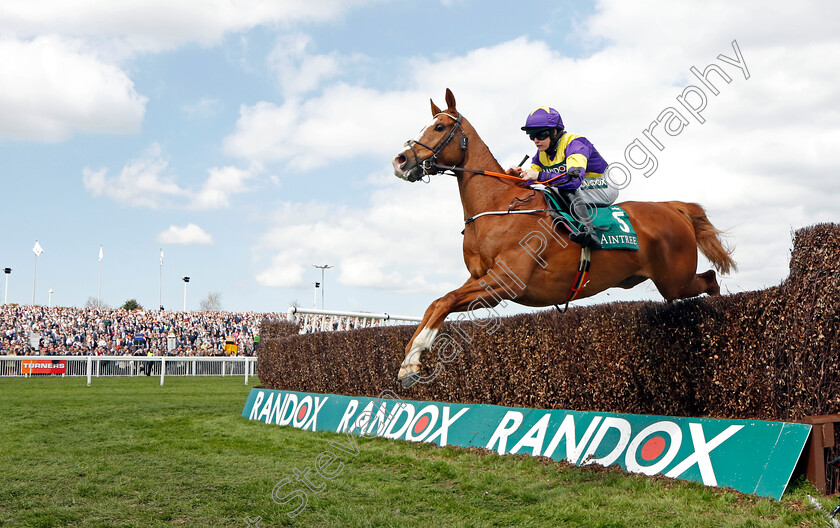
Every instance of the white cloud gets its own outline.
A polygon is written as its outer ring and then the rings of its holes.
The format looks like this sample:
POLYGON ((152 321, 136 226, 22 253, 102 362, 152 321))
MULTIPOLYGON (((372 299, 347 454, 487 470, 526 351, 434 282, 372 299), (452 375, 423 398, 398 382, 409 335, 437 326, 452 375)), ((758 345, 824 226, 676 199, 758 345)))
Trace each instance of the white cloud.
POLYGON ((217 209, 230 207, 229 196, 246 190, 244 184, 247 179, 251 177, 251 173, 231 166, 218 168, 216 167, 209 169, 209 176, 198 193, 193 196, 191 207, 197 209, 217 209))
POLYGON ((165 231, 160 233, 155 239, 162 244, 185 245, 212 245, 213 241, 212 236, 204 231, 202 228, 195 224, 190 223, 183 227, 172 225, 165 231))
POLYGON ((353 156, 375 155, 384 158, 403 142, 416 134, 430 117, 428 107, 417 104, 427 96, 420 93, 382 92, 371 89, 340 84, 325 88, 323 96, 312 98, 302 102, 294 99, 279 105, 269 102, 260 102, 252 106, 242 106, 235 132, 223 140, 226 153, 261 165, 274 162, 288 164, 298 169, 322 167, 353 156))
POLYGON ((83 38, 101 43, 104 51, 112 53, 156 52, 171 49, 192 42, 208 45, 216 43, 228 33, 242 31, 261 25, 278 24, 289 24, 300 21, 324 21, 341 17, 347 10, 373 2, 366 0, 253 0, 246 2, 235 0, 181 0, 177 2, 166 0, 120 0, 118 8, 111 4, 95 0, 31 0, 27 2, 4 2, 0 4, 0 33, 25 38, 46 34, 55 34, 83 38))
POLYGON ((252 173, 232 166, 210 168, 208 177, 197 192, 178 184, 168 166, 168 161, 164 158, 160 144, 154 143, 143 156, 127 163, 116 177, 111 178, 107 177, 107 169, 93 170, 86 167, 83 171, 83 185, 93 196, 104 196, 117 202, 135 207, 168 208, 181 204, 193 209, 206 210, 226 208, 230 207, 229 196, 247 191, 245 181, 251 177, 252 173))
POLYGON ((837 20, 840 15, 840 4, 818 0, 806 0, 798 3, 796 13, 770 8, 782 5, 759 0, 747 0, 735 3, 718 0, 706 3, 701 11, 687 1, 665 2, 654 0, 641 0, 631 3, 615 0, 598 0, 595 14, 585 21, 583 35, 606 39, 611 42, 613 48, 642 50, 654 57, 662 55, 684 57, 690 53, 703 57, 710 52, 717 51, 717 42, 741 39, 755 47, 768 48, 791 45, 802 46, 812 42, 836 41, 837 20))
MULTIPOLYGON (((347 10, 378 0, 258 0, 246 2, 235 0, 186 0, 175 2, 164 0, 121 0, 118 6, 96 0, 33 0, 26 2, 0 2, 0 92, 0 138, 52 142, 61 141, 80 133, 126 133, 139 131, 148 99, 136 93, 133 83, 121 64, 140 53, 152 53, 175 49, 192 42, 208 46, 219 43, 225 35, 263 25, 290 24, 300 21, 324 21, 341 17, 347 10)), ((309 89, 334 70, 336 57, 299 55, 294 58, 299 62, 284 84, 294 90, 309 89)), ((186 110, 197 116, 217 111, 210 99, 186 110)))
POLYGON ((63 140, 77 133, 126 133, 138 131, 142 122, 147 99, 136 93, 133 83, 121 69, 101 61, 78 42, 49 37, 39 37, 28 41, 6 39, 0 40, 0 99, 0 139, 18 139, 53 142, 63 140))
POLYGON ((153 144, 143 156, 126 164, 117 177, 107 178, 107 168, 96 171, 86 167, 83 171, 83 185, 95 196, 105 196, 123 204, 156 208, 169 205, 171 198, 185 198, 188 194, 167 174, 168 162, 163 159, 161 149, 158 144, 153 144))
POLYGON ((437 185, 410 184, 395 180, 389 175, 377 175, 368 204, 364 208, 332 207, 315 203, 295 204, 287 203, 274 215, 273 222, 275 227, 261 237, 255 250, 258 262, 270 261, 257 276, 258 283, 268 286, 304 286, 304 275, 310 264, 327 262, 336 266, 337 280, 344 285, 392 291, 433 293, 452 288, 467 278, 460 252, 460 238, 458 234, 463 225, 458 205, 457 190, 452 181, 442 181, 437 185))
POLYGON ((275 72, 279 86, 285 97, 295 97, 317 88, 325 80, 342 75, 342 64, 349 60, 336 53, 325 55, 314 55, 307 52, 312 40, 308 35, 295 34, 281 36, 268 58, 269 67, 275 72))
MULTIPOLYGON (((258 164, 279 163, 298 169, 323 167, 356 156, 369 156, 387 160, 398 151, 401 144, 430 122, 429 97, 444 107, 443 94, 446 87, 452 87, 462 109, 500 160, 520 158, 522 150, 531 151, 532 145, 517 131, 525 116, 534 107, 548 103, 578 113, 582 122, 606 121, 618 104, 607 105, 597 97, 613 97, 616 87, 603 83, 571 88, 593 103, 586 113, 576 105, 563 106, 564 100, 575 100, 574 96, 556 90, 558 85, 565 86, 569 75, 590 76, 590 70, 602 66, 568 58, 549 48, 547 43, 520 38, 458 56, 434 61, 424 58, 412 59, 404 68, 411 73, 405 83, 412 89, 387 91, 340 83, 323 87, 321 94, 305 99, 291 99, 281 104, 265 101, 242 106, 235 131, 224 140, 226 153, 258 164), (555 65, 557 72, 548 68, 537 83, 521 71, 543 71, 545 63, 555 65)), ((577 113, 568 113, 574 121, 577 113)), ((623 60, 615 58, 616 66, 623 60)))
POLYGON ((189 116, 195 118, 210 118, 215 117, 222 108, 222 102, 218 99, 205 97, 200 99, 194 103, 188 104, 183 106, 183 111, 189 116))

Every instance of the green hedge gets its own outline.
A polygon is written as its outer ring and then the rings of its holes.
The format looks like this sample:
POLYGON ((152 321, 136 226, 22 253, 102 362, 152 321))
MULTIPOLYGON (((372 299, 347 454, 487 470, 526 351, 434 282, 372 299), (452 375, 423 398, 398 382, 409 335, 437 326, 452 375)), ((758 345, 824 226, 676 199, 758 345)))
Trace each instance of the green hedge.
POLYGON ((410 399, 611 412, 729 418, 796 420, 809 415, 840 412, 840 244, 840 224, 823 224, 796 231, 789 276, 779 287, 727 296, 697 298, 673 303, 649 302, 623 302, 573 308, 563 315, 554 309, 499 319, 483 328, 477 322, 447 323, 440 330, 461 348, 457 356, 446 363, 436 356, 454 351, 453 346, 442 352, 440 336, 433 352, 422 357, 425 375, 441 369, 436 379, 401 392, 396 376, 407 343, 416 328, 407 326, 285 336, 264 321, 258 375, 267 388, 376 397, 388 388, 410 399))

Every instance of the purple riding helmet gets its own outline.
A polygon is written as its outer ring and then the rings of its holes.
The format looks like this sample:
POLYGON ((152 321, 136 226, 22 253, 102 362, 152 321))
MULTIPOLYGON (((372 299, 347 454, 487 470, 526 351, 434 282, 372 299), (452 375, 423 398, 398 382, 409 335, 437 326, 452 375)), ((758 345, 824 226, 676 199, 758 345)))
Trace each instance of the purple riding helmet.
POLYGON ((521 127, 521 130, 526 131, 533 129, 542 129, 547 128, 556 129, 563 129, 564 127, 561 117, 558 111, 553 108, 547 107, 539 107, 530 113, 526 120, 525 126, 521 127))

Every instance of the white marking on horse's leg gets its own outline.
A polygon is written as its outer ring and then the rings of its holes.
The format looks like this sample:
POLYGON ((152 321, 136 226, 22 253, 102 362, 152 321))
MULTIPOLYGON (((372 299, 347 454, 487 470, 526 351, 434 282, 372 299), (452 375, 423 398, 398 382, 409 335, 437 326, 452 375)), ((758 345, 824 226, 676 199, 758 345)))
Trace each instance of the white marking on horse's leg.
POLYGON ((406 368, 410 365, 412 365, 419 367, 411 370, 416 372, 419 368, 420 362, 420 357, 422 352, 430 349, 433 342, 438 333, 439 329, 431 329, 426 327, 419 333, 412 343, 411 348, 405 357, 401 367, 406 368))

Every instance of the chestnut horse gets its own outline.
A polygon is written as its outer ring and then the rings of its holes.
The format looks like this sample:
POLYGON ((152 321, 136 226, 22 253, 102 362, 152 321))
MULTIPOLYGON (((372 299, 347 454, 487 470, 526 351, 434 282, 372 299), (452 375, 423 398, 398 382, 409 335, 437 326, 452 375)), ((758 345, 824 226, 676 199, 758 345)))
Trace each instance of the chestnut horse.
MULTIPOLYGON (((480 216, 467 224, 464 232, 463 255, 470 277, 461 287, 433 301, 409 343, 398 375, 406 389, 420 380, 420 355, 430 349, 444 320, 450 313, 493 307, 505 299, 533 307, 556 305, 566 299, 576 279, 582 249, 556 230, 545 237, 537 255, 533 243, 523 242, 535 233, 546 233, 546 227, 553 226, 546 212, 530 214, 494 214, 480 216)), ((706 217, 704 209, 698 203, 668 202, 626 202, 619 204, 626 212, 637 234, 639 250, 592 250, 589 278, 577 298, 590 297, 611 287, 630 288, 650 278, 664 298, 669 301, 697 296, 703 293, 716 296, 720 291, 713 269, 696 275, 698 247, 720 273, 726 273, 737 268, 730 251, 721 244, 718 231, 706 217)), ((455 168, 465 220, 487 212, 505 212, 526 201, 532 210, 546 209, 544 197, 520 183, 477 173, 481 171, 504 171, 470 123, 457 110, 454 96, 448 88, 446 94, 447 108, 442 111, 431 101, 433 122, 393 160, 395 176, 412 182, 442 171, 442 167, 455 168)))

